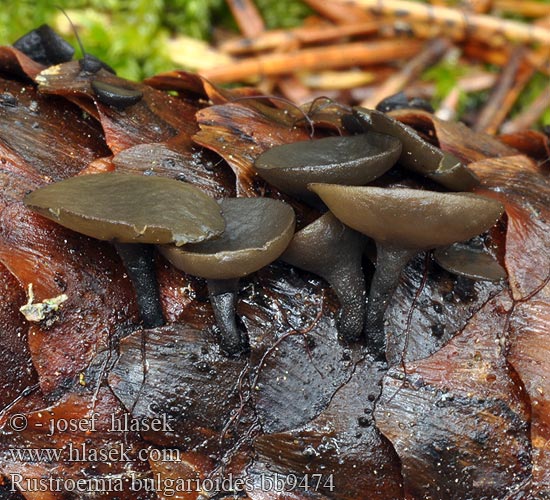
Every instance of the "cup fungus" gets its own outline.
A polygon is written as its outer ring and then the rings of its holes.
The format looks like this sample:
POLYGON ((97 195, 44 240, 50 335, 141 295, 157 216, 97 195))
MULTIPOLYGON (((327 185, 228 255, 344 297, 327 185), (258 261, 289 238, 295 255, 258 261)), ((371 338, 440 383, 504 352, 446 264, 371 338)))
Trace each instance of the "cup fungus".
POLYGON ((42 187, 27 195, 24 200, 26 206, 61 225, 75 231, 97 239, 114 242, 132 280, 136 291, 144 325, 148 327, 158 326, 164 322, 155 281, 152 249, 140 244, 162 244, 173 243, 179 245, 201 241, 218 236, 226 228, 218 205, 214 200, 192 185, 163 177, 134 175, 119 173, 106 173, 74 177, 42 187))
POLYGON ((374 131, 395 137, 403 144, 399 162, 405 167, 429 178, 453 191, 468 191, 479 184, 479 178, 457 158, 452 154, 445 152, 422 139, 415 130, 408 126, 379 111, 358 107, 354 107, 352 116, 348 115, 344 123, 348 129, 355 132, 374 131))
POLYGON ((441 267, 451 273, 477 280, 498 281, 506 279, 507 275, 506 271, 492 255, 481 247, 475 245, 470 242, 457 242, 447 247, 439 248, 434 251, 434 258, 441 267))
POLYGON ((376 269, 369 294, 366 324, 366 334, 376 357, 382 357, 385 349, 384 314, 390 299, 397 285, 403 268, 414 255, 420 251, 448 245, 460 241, 468 240, 492 227, 502 214, 504 209, 501 203, 495 200, 468 193, 443 193, 423 190, 348 186, 321 184, 313 184, 309 187, 319 195, 332 212, 345 224, 375 240, 377 250, 376 269))
POLYGON ((422 98, 416 97, 410 98, 402 91, 389 96, 381 100, 376 106, 376 110, 386 113, 393 110, 402 109, 421 109, 431 113, 436 112, 430 102, 422 98))
POLYGON ((246 344, 236 325, 235 313, 238 279, 257 271, 277 259, 287 247, 294 233, 295 217, 292 207, 284 202, 267 198, 229 198, 219 201, 226 224, 225 232, 217 239, 178 247, 174 245, 164 245, 159 248, 162 254, 176 267, 187 273, 207 279, 208 289, 216 320, 221 332, 221 347, 229 354, 236 354, 242 351, 246 344))
POLYGON ((362 334, 364 322, 366 290, 364 276, 362 268, 362 254, 366 244, 365 237, 341 223, 332 213, 328 212, 295 234, 288 247, 280 258, 285 262, 323 277, 333 288, 340 302, 341 307, 338 320, 338 330, 342 339, 348 342, 358 340, 362 334))
POLYGON ((401 142, 388 134, 371 133, 354 136, 332 137, 297 142, 275 146, 262 154, 255 160, 255 168, 264 179, 285 193, 292 195, 314 204, 318 199, 306 188, 309 183, 317 182, 328 183, 340 183, 350 185, 364 185, 382 175, 394 165, 401 153, 401 142))
POLYGON ((118 109, 124 109, 139 102, 143 96, 143 92, 136 88, 123 87, 119 85, 115 85, 96 79, 91 82, 91 86, 98 101, 103 104, 111 106, 118 109))
POLYGON ((86 53, 81 44, 81 50, 84 54, 82 58, 78 60, 80 69, 82 74, 86 75, 90 75, 98 73, 102 69, 112 74, 116 74, 115 70, 109 65, 92 54, 86 53))

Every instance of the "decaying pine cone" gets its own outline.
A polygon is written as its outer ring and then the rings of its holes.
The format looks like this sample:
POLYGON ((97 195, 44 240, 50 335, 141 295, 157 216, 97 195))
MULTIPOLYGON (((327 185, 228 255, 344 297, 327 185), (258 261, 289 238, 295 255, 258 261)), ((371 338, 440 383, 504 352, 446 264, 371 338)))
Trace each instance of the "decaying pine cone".
MULTIPOLYGON (((157 254, 156 268, 166 326, 148 330, 140 328, 135 292, 112 246, 73 232, 30 211, 21 202, 26 193, 51 182, 79 175, 113 171, 165 176, 189 182, 216 198, 236 196, 265 196, 284 199, 294 207, 300 229, 321 213, 279 192, 256 175, 252 165, 260 153, 275 145, 308 139, 310 131, 293 107, 266 100, 240 99, 255 95, 254 89, 222 90, 193 74, 174 72, 149 79, 146 83, 126 82, 102 68, 91 71, 76 60, 45 68, 14 48, 0 48, 0 271, 4 285, 0 299, 0 385, 0 491, 2 498, 178 498, 325 499, 547 498, 550 494, 550 190, 547 140, 536 132, 495 139, 437 119, 425 111, 401 110, 392 114, 467 164, 482 180, 476 192, 503 202, 507 218, 488 235, 495 254, 507 268, 508 280, 495 282, 458 278, 441 269, 426 252, 415 258, 406 268, 386 314, 388 364, 367 356, 362 342, 346 345, 337 338, 336 319, 339 304, 330 287, 319 277, 277 262, 242 280, 237 313, 250 341, 250 355, 231 358, 220 352, 204 281, 179 272, 157 254), (27 302, 43 309, 46 300, 65 296, 40 321, 18 312, 27 302), (30 456, 30 450, 58 449, 59 456, 30 456), (118 99, 116 89, 126 89, 130 100, 118 99)), ((328 107, 315 125, 316 136, 336 135, 341 127, 341 109, 328 107)), ((377 185, 408 184, 399 171, 377 181, 377 185)))

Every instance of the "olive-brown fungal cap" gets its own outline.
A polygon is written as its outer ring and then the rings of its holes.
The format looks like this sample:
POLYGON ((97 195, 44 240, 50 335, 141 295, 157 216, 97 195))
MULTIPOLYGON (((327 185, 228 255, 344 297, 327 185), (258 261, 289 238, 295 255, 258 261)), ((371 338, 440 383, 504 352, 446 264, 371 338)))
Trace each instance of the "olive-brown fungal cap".
POLYGON ((229 198, 219 201, 226 224, 226 229, 219 239, 189 245, 179 248, 169 245, 159 247, 162 254, 176 267, 190 274, 209 279, 230 279, 245 276, 256 271, 277 259, 287 247, 294 233, 295 217, 293 208, 284 202, 267 198, 229 198))
POLYGON ((437 263, 444 269, 451 273, 477 280, 498 281, 506 279, 507 275, 506 271, 492 255, 487 251, 481 248, 477 248, 467 243, 458 242, 450 246, 436 249, 434 253, 434 257, 437 263))
POLYGON ((449 245, 454 242, 467 240, 493 226, 505 210, 501 203, 495 200, 468 193, 444 193, 431 191, 408 189, 389 189, 367 186, 343 186, 331 184, 311 184, 310 189, 317 193, 335 215, 344 223, 383 244, 401 248, 426 249, 449 245))
POLYGON ((104 173, 74 177, 39 188, 25 197, 24 203, 34 211, 70 229, 98 239, 126 243, 154 243, 158 244, 173 243, 177 245, 209 239, 222 233, 225 226, 219 206, 215 200, 190 184, 162 177, 115 173, 104 173))
POLYGON ((261 154, 255 161, 255 168, 264 179, 285 193, 306 199, 315 199, 314 195, 307 189, 307 185, 313 182, 336 183, 351 185, 364 185, 382 175, 395 164, 401 153, 401 144, 399 140, 389 135, 372 132, 356 136, 332 137, 297 142, 275 146, 261 154))
POLYGON ((356 106, 353 110, 353 115, 357 121, 360 130, 373 130, 377 132, 392 135, 402 143, 402 150, 399 160, 402 165, 409 169, 427 177, 454 191, 469 191, 479 184, 478 176, 461 162, 457 157, 434 146, 425 140, 411 127, 402 123, 388 115, 377 110, 372 110, 356 106))

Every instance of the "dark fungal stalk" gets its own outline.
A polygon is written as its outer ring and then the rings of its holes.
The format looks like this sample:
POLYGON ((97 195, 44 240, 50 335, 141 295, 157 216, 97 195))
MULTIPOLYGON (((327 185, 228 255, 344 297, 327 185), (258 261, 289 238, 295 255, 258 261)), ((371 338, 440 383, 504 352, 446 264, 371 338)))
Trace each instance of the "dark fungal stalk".
POLYGON ((214 200, 191 185, 170 179, 117 173, 109 173, 74 177, 41 188, 25 196, 25 204, 38 213, 68 228, 97 239, 113 242, 134 285, 143 323, 147 329, 164 324, 154 269, 154 243, 171 243, 182 244, 218 236, 225 229, 218 204, 214 200))
POLYGON ((340 337, 347 342, 357 341, 362 335, 364 324, 366 288, 362 265, 362 256, 366 243, 367 238, 342 224, 332 213, 328 212, 318 219, 295 234, 285 253, 281 256, 282 260, 292 265, 316 274, 324 278, 336 293, 341 306, 338 318, 338 329, 340 337))
POLYGON ((158 286, 154 265, 154 247, 150 245, 140 244, 116 243, 114 245, 133 284, 135 291, 142 321, 143 327, 147 329, 154 328, 164 325, 165 321, 159 295, 158 286))
POLYGON ((223 351, 231 355, 237 355, 247 350, 248 341, 245 335, 239 331, 236 321, 236 308, 239 286, 239 278, 233 279, 218 280, 212 279, 207 280, 207 284, 209 296, 217 326, 220 331, 220 346, 223 351))
POLYGON ((374 239, 377 247, 376 271, 371 286, 367 311, 366 334, 372 354, 381 360, 385 354, 384 315, 404 267, 414 255, 421 251, 448 245, 458 241, 465 241, 485 231, 495 224, 504 211, 503 206, 497 201, 468 193, 446 193, 400 188, 386 189, 377 187, 313 184, 309 187, 319 195, 329 208, 342 222, 374 239))
POLYGON ((249 275, 268 265, 279 257, 287 247, 294 233, 295 221, 294 211, 291 206, 283 202, 267 198, 230 198, 219 201, 226 224, 226 229, 218 239, 177 247, 173 245, 164 245, 159 247, 161 253, 176 267, 189 274, 207 279, 210 299, 222 338, 220 344, 223 350, 230 355, 236 355, 247 350, 247 345, 244 333, 239 332, 236 322, 235 313, 239 278, 249 275))
POLYGON ((376 247, 377 251, 376 268, 372 280, 367 305, 367 313, 365 325, 365 332, 374 353, 381 358, 385 350, 386 340, 384 322, 384 317, 390 301, 398 285, 402 271, 409 261, 416 255, 417 251, 408 249, 397 248, 390 246, 377 243, 376 247))

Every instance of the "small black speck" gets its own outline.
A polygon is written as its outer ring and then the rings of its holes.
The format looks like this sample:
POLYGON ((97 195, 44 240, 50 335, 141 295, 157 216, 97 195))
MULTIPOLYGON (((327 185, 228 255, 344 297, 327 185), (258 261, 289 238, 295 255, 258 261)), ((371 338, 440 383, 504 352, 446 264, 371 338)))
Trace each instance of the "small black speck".
POLYGON ((4 106, 5 107, 16 107, 18 104, 17 99, 10 93, 3 93, 1 94, 0 95, 0 105, 4 106))
POLYGON ((168 411, 168 414, 173 417, 177 417, 180 416, 181 412, 181 410, 180 408, 176 406, 172 406, 168 411))
POLYGON ((312 336, 306 335, 306 341, 308 348, 313 349, 316 345, 315 339, 312 336))
POLYGON ((172 158, 163 158, 162 160, 162 164, 165 168, 170 169, 174 169, 176 166, 176 161, 172 158))
POLYGON ((207 362, 203 361, 200 361, 194 364, 194 365, 197 370, 201 372, 209 372, 210 370, 210 366, 207 362))
POLYGON ((369 427, 371 424, 371 419, 367 417, 363 416, 362 416, 357 419, 357 420, 360 427, 369 427))
POLYGON ((463 302, 469 302, 475 299, 477 295, 475 288, 475 281, 466 277, 458 276, 453 289, 455 301, 456 300, 463 302))
POLYGON ((431 329, 432 335, 433 335, 437 338, 441 338, 444 335, 445 331, 445 326, 442 324, 437 324, 431 325, 431 329))
POLYGON ((66 291, 67 287, 67 285, 63 279, 60 275, 56 273, 56 274, 54 277, 54 281, 59 288, 62 292, 66 291))
POLYGON ((344 349, 344 350, 342 354, 342 360, 345 361, 350 361, 351 359, 351 350, 349 349, 344 349))

